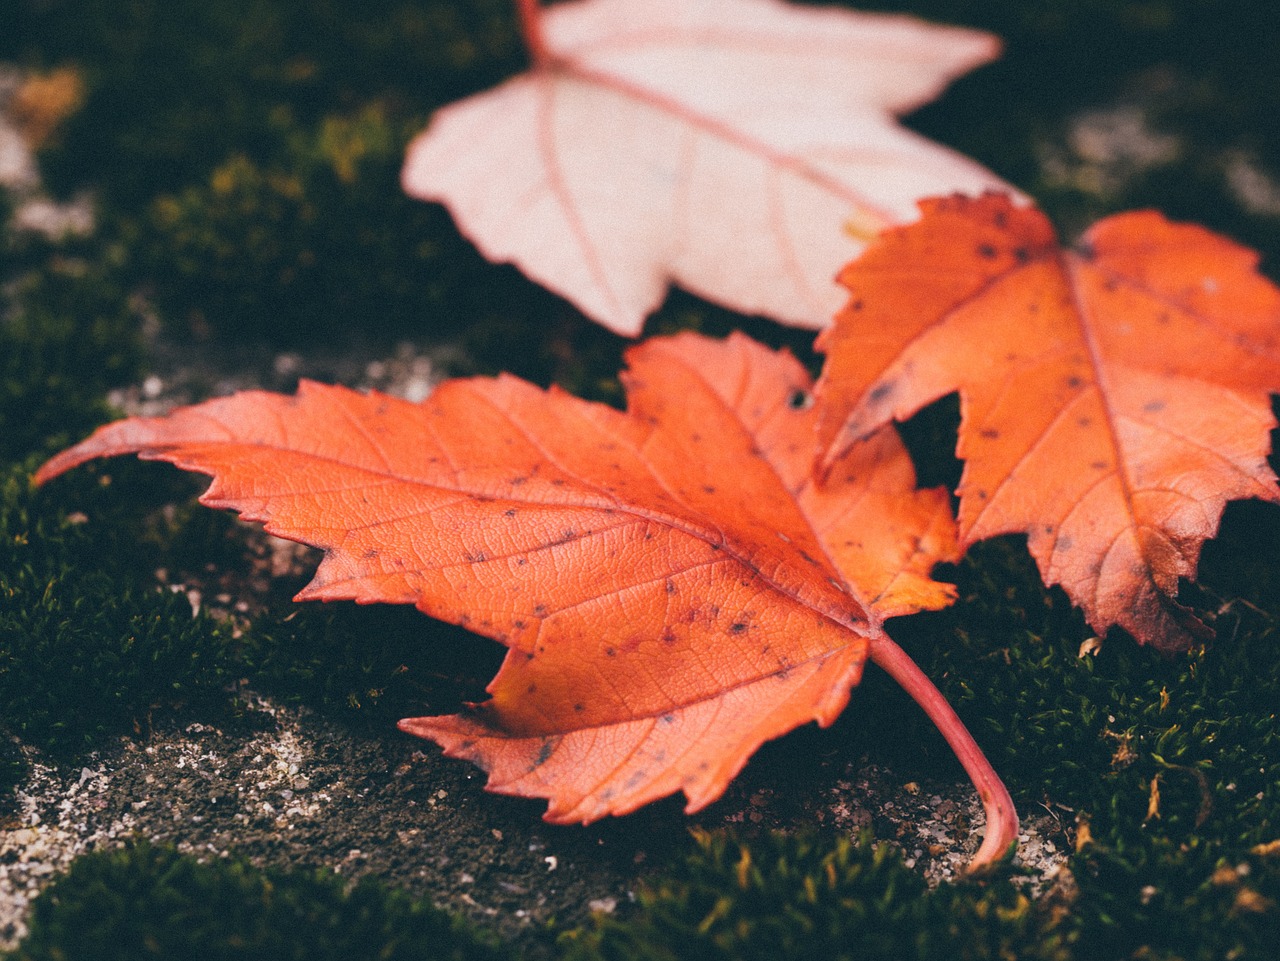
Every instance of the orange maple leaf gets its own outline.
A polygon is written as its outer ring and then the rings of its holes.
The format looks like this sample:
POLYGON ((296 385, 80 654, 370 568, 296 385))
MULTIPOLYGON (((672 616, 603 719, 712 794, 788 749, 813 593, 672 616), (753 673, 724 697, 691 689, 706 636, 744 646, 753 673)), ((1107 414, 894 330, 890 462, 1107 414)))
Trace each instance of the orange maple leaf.
POLYGON ((1280 390, 1280 291, 1256 272, 1257 254, 1199 226, 1172 223, 1156 212, 1125 213, 1099 222, 1086 234, 1080 251, 1062 251, 1044 214, 989 196, 925 200, 921 222, 887 232, 840 276, 852 297, 818 345, 829 354, 820 383, 822 463, 830 467, 854 441, 954 390, 960 393, 962 416, 957 454, 966 461, 959 492, 962 545, 1003 533, 1024 532, 1045 582, 1061 584, 1099 634, 1118 624, 1142 642, 1182 650, 1208 629, 1175 599, 1179 578, 1193 578, 1203 541, 1215 535, 1226 500, 1252 497, 1280 502, 1275 476, 1266 462, 1273 419, 1268 395, 1280 390))
POLYGON ((538 9, 535 0, 520 0, 533 68, 497 88, 441 109, 408 150, 402 181, 410 195, 447 204, 463 233, 491 260, 509 262, 617 333, 635 336, 672 282, 731 309, 813 328, 825 326, 842 299, 834 274, 880 227, 914 218, 914 200, 929 194, 1000 187, 1001 180, 978 164, 900 126, 895 118, 931 100, 954 78, 997 56, 999 40, 979 31, 933 25, 913 18, 818 8, 770 0, 588 0, 538 9))
POLYGON ((989 829, 976 865, 1001 855, 1016 835, 1016 816, 1003 787, 937 691, 880 628, 881 618, 949 604, 953 589, 928 579, 934 562, 955 557, 954 522, 944 490, 917 491, 910 460, 891 429, 852 447, 836 460, 826 486, 811 482, 815 410, 797 402, 812 386, 800 363, 739 336, 720 342, 688 334, 646 343, 629 352, 627 413, 505 377, 447 382, 420 404, 304 382, 295 398, 252 391, 179 410, 166 418, 118 421, 50 461, 36 475, 40 482, 91 458, 133 452, 214 476, 203 503, 237 510, 275 534, 321 547, 327 554, 299 599, 402 602, 500 641, 511 649, 489 689, 491 699, 459 715, 404 720, 400 726, 486 768, 492 791, 549 799, 549 821, 589 821, 682 790, 692 811, 716 799, 758 745, 810 720, 829 725, 845 706, 869 656, 887 669, 929 711, 971 773, 988 809, 989 829))

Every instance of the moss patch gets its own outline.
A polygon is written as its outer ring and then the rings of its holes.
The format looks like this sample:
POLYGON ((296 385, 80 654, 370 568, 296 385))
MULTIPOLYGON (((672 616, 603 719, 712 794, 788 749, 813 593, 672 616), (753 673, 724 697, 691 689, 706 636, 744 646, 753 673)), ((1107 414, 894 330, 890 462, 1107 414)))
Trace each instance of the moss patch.
POLYGON ((483 701, 484 688, 499 666, 504 649, 465 631, 428 618, 409 606, 360 607, 353 604, 296 605, 287 613, 260 617, 245 638, 242 659, 254 687, 289 702, 302 703, 385 733, 399 718, 457 711, 463 701, 483 701))
POLYGON ((51 257, 38 272, 28 272, 12 281, 16 288, 0 318, 0 463, 19 460, 31 452, 52 453, 110 417, 104 398, 106 391, 135 379, 141 368, 139 320, 130 309, 124 291, 97 266, 83 261, 64 261, 51 257))
POLYGON ((86 512, 67 516, 29 487, 30 464, 21 464, 0 475, 0 639, 0 726, 31 744, 66 755, 91 747, 104 735, 146 730, 151 711, 194 700, 225 699, 222 690, 232 679, 228 626, 194 614, 186 596, 159 589, 139 572, 138 528, 130 524, 124 537, 110 515, 95 518, 92 496, 81 503, 86 512), (127 549, 119 546, 126 536, 134 539, 127 549))
POLYGON ((10 961, 75 958, 118 959, 208 959, 295 958, 313 961, 367 958, 460 961, 498 958, 501 954, 455 919, 369 881, 351 886, 333 873, 262 871, 234 859, 205 864, 168 848, 140 843, 122 850, 86 855, 33 903, 29 933, 10 961))
POLYGON ((778 958, 875 959, 1066 959, 1055 935, 1046 934, 1047 920, 1022 889, 1006 877, 991 883, 943 884, 931 891, 890 846, 874 845, 866 834, 856 840, 771 835, 749 843, 726 834, 699 834, 696 852, 678 869, 641 887, 638 912, 624 921, 600 916, 593 927, 563 937, 567 957, 579 961, 590 959, 774 959, 778 958))

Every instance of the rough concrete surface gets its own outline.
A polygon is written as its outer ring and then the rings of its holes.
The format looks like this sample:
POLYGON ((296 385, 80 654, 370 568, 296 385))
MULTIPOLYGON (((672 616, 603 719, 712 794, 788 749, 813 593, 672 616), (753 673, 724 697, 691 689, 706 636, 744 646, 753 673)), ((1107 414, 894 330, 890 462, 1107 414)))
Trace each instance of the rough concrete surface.
MULTIPOLYGON (((818 748, 807 783, 794 783, 786 744, 766 749, 721 801, 697 817, 685 816, 678 801, 667 800, 629 816, 585 826, 552 826, 538 819, 542 804, 484 793, 482 773, 468 764, 443 758, 436 748, 390 730, 380 737, 363 734, 304 710, 288 709, 254 698, 248 714, 224 723, 171 719, 146 738, 123 738, 77 767, 59 768, 33 758, 32 774, 16 794, 16 808, 0 825, 0 946, 11 946, 23 935, 26 906, 48 881, 84 852, 144 837, 211 859, 237 852, 262 865, 325 867, 353 879, 370 875, 464 913, 512 938, 554 919, 571 923, 592 910, 613 911, 632 897, 636 880, 682 848, 690 825, 795 828, 810 822, 853 833, 865 827, 900 844, 908 861, 934 880, 951 876, 975 850, 985 819, 969 785, 921 780, 904 783, 872 760, 844 758, 828 733, 799 734, 802 750, 818 748)), ((1027 812, 1019 859, 1039 869, 1051 868, 1064 852, 1060 817, 1027 812)))

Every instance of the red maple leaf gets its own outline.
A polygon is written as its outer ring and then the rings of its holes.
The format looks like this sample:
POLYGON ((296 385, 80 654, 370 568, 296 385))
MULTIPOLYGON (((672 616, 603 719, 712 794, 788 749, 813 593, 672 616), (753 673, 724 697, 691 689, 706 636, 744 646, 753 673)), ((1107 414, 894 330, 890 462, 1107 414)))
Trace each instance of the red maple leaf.
POLYGON ((992 194, 977 200, 958 197, 922 202, 923 220, 887 232, 840 276, 852 296, 818 346, 829 353, 818 391, 824 413, 820 431, 826 465, 836 463, 850 443, 954 390, 960 393, 962 419, 957 454, 966 461, 959 492, 961 542, 966 545, 998 534, 1022 532, 1046 582, 1061 584, 1099 634, 1119 624, 1140 641, 1169 649, 1185 648, 1208 629, 1175 599, 1179 578, 1193 578, 1203 541, 1214 536, 1226 501, 1251 497, 1280 502, 1275 476, 1267 464, 1272 394, 1280 390, 1280 290, 1256 272, 1257 254, 1199 226, 1172 223, 1156 212, 1129 213, 1102 220, 1086 234, 1080 251, 1061 250, 1044 215, 992 194))
POLYGON ((693 811, 716 799, 759 745, 810 720, 829 725, 845 706, 868 657, 887 669, 933 717, 975 780, 987 809, 989 828, 975 865, 1001 856, 1016 836, 1017 821, 1007 793, 939 693, 880 628, 882 618, 950 603, 952 588, 928 579, 934 562, 955 557, 954 524, 944 490, 916 491, 913 468, 893 430, 854 445, 835 460, 825 486, 811 480, 816 411, 804 403, 811 382, 797 361, 737 335, 722 343, 687 334, 646 343, 629 352, 626 414, 509 377, 448 382, 420 404, 304 382, 295 398, 252 391, 179 410, 166 418, 135 418, 107 426, 41 468, 41 482, 90 458, 134 452, 214 476, 202 502, 239 511, 277 535, 322 547, 325 559, 299 599, 402 602, 500 641, 510 649, 485 702, 455 716, 408 719, 401 726, 485 767, 492 791, 549 799, 548 820, 589 821, 683 790, 693 811))

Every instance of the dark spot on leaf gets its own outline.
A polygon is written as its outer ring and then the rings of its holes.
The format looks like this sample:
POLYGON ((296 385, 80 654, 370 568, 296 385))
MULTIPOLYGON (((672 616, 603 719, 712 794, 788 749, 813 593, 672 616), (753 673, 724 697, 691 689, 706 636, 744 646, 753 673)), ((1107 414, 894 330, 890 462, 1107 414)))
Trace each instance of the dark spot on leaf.
POLYGON ((677 588, 673 580, 668 579, 665 584, 665 590, 668 595, 673 595, 677 592, 677 588))
POLYGON ((606 647, 604 652, 607 657, 612 658, 616 656, 617 652, 616 648, 610 646, 606 647))
POLYGON ((544 616, 547 612, 547 607, 543 604, 535 604, 533 611, 534 615, 540 617, 544 616))
POLYGON ((853 299, 849 305, 849 309, 853 311, 861 311, 864 307, 864 302, 860 299, 853 299))
POLYGON ((884 400, 894 393, 896 386, 895 382, 889 381, 878 385, 869 392, 868 399, 871 403, 877 403, 884 400))
POLYGON ((676 643, 677 637, 674 631, 669 627, 664 629, 661 635, 661 640, 665 643, 669 645, 676 643))
POLYGON ((744 632, 748 629, 748 624, 741 622, 736 622, 731 624, 729 629, 732 634, 740 634, 744 632))
POLYGON ((514 518, 517 514, 517 510, 514 508, 510 508, 504 511, 504 516, 508 518, 514 518))
POLYGON ((1012 253, 1016 260, 1021 264, 1027 263, 1030 259, 1030 253, 1025 246, 1018 246, 1013 249, 1012 253))
POLYGON ((553 752, 560 738, 552 737, 543 738, 538 754, 533 763, 532 769, 538 768, 548 760, 553 752))
POLYGON ((513 621, 514 628, 515 627, 518 629, 524 629, 526 626, 526 622, 520 619, 517 619, 513 621))
POLYGON ((794 410, 804 410, 809 408, 812 404, 812 398, 808 391, 797 389, 792 391, 787 401, 788 407, 794 410))
POLYGON ((536 693, 537 689, 536 683, 531 683, 527 686, 526 693, 531 695, 536 693))
POLYGON ((369 560, 379 557, 379 551, 375 548, 366 548, 362 554, 363 559, 369 560))
POLYGON ((585 709, 585 705, 580 702, 573 704, 573 708, 575 712, 583 712, 585 709))
POLYGON ((821 566, 820 562, 801 549, 800 553, 801 557, 809 564, 815 566, 821 566))
POLYGON ((984 438, 993 440, 999 438, 1000 434, 997 429, 989 428, 980 429, 980 436, 984 438))
POLYGON ((1091 469, 1098 470, 1108 470, 1110 465, 1106 461, 1096 460, 1089 464, 1091 469))
POLYGON ((703 485, 702 488, 703 491, 708 494, 716 494, 716 488, 712 485, 703 485))
POLYGON ((1159 412, 1165 409, 1166 405, 1165 401, 1158 399, 1147 402, 1142 408, 1144 412, 1153 413, 1159 412))
POLYGON ((1072 375, 1067 378, 1066 383, 1069 388, 1076 389, 1083 385, 1083 380, 1079 377, 1075 375, 1072 375))
POLYGON ((984 259, 994 259, 997 255, 997 251, 995 247, 989 244, 984 243, 977 246, 977 252, 978 256, 984 259))

